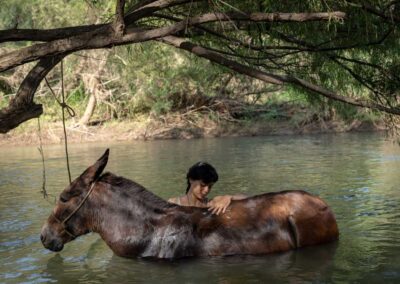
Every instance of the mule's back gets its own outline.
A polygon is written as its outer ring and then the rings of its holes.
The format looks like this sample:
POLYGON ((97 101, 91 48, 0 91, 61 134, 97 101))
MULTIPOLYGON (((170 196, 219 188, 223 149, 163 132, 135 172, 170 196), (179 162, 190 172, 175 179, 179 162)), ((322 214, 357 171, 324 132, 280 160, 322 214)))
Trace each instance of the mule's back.
POLYGON ((202 235, 205 249, 204 254, 209 255, 252 254, 260 254, 286 250, 329 242, 338 239, 338 232, 335 217, 324 201, 303 191, 286 191, 276 193, 269 193, 252 197, 244 200, 232 202, 226 213, 214 218, 209 217, 201 220, 199 228, 202 235))
POLYGON ((292 192, 284 192, 283 195, 287 197, 287 210, 289 214, 289 222, 296 238, 296 246, 301 247, 330 242, 338 239, 339 233, 335 216, 327 204, 320 198, 303 191, 294 191, 292 192))

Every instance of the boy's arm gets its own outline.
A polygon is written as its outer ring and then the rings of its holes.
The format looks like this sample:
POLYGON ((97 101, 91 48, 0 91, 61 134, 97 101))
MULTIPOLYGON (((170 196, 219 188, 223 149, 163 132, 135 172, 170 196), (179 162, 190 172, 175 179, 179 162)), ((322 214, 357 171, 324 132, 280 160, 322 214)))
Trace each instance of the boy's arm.
POLYGON ((229 206, 232 200, 240 200, 245 199, 248 197, 242 194, 238 194, 236 195, 228 195, 218 196, 214 197, 211 201, 208 202, 207 206, 212 213, 213 214, 219 215, 221 213, 225 213, 226 210, 229 206))

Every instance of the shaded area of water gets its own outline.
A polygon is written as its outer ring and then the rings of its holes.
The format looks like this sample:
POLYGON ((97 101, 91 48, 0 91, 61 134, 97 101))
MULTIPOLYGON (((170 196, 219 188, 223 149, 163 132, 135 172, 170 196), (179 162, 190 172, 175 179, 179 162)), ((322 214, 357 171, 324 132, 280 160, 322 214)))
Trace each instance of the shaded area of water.
MULTIPOLYGON (((97 235, 91 234, 80 238, 69 244, 58 254, 44 250, 39 239, 40 228, 54 205, 44 200, 40 193, 42 172, 40 155, 35 147, 0 148, 0 252, 2 264, 0 270, 0 282, 13 283, 33 283, 46 282, 75 283, 79 282, 100 283, 151 283, 161 281, 165 283, 258 283, 262 281, 279 282, 341 282, 400 283, 400 191, 400 148, 380 136, 372 134, 348 134, 315 136, 211 139, 183 141, 161 141, 112 144, 95 144, 71 145, 72 173, 74 177, 78 175, 101 155, 108 146, 111 150, 110 159, 106 170, 133 179, 164 198, 184 193, 186 169, 198 160, 206 160, 215 165, 220 175, 220 180, 215 186, 211 195, 230 193, 244 193, 248 195, 290 189, 304 189, 320 196, 330 204, 337 217, 341 234, 339 242, 285 253, 260 256, 243 256, 188 259, 173 261, 150 261, 138 259, 125 259, 115 256, 97 235)), ((47 190, 56 197, 67 184, 67 177, 63 149, 60 145, 45 147, 47 182, 47 190)))

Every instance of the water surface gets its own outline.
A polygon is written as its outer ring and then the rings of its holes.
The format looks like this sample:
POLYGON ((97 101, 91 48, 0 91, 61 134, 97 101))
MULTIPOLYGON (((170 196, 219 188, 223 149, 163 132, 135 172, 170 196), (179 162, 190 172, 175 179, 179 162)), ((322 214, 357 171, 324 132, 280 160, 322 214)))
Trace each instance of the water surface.
POLYGON ((331 206, 337 218, 340 230, 340 240, 335 243, 284 253, 261 256, 242 256, 187 259, 175 261, 151 261, 139 259, 125 259, 115 256, 96 234, 86 235, 66 245, 62 253, 53 253, 43 248, 39 239, 40 228, 53 207, 52 201, 67 184, 67 177, 63 146, 45 146, 47 189, 52 196, 46 202, 40 193, 42 182, 42 168, 40 155, 36 147, 0 147, 0 253, 1 257, 0 282, 11 283, 38 283, 42 282, 79 283, 155 283, 233 283, 288 282, 339 283, 343 282, 400 283, 400 148, 376 134, 333 135, 210 139, 182 141, 161 141, 108 144, 92 144, 70 145, 70 156, 73 178, 78 175, 101 155, 108 146, 111 150, 107 170, 137 181, 163 198, 182 194, 186 186, 185 175, 188 168, 199 160, 207 160, 216 167, 220 175, 220 180, 214 187, 211 195, 220 194, 243 193, 248 195, 290 189, 303 189, 320 196, 331 206))

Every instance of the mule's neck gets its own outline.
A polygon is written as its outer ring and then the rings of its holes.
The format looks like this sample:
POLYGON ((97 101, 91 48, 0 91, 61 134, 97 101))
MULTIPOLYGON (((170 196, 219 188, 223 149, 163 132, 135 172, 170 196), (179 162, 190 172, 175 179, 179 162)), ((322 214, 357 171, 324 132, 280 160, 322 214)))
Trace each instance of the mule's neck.
POLYGON ((106 184, 100 184, 98 189, 90 200, 93 204, 93 210, 91 214, 93 217, 93 224, 92 231, 99 233, 103 239, 108 245, 117 255, 131 257, 135 256, 168 258, 194 255, 198 254, 199 244, 193 231, 192 210, 183 210, 178 206, 165 201, 142 188, 135 187, 122 189, 113 187, 106 184))
POLYGON ((88 205, 92 208, 91 213, 91 231, 99 233, 103 239, 116 253, 121 255, 120 250, 127 251, 131 254, 138 254, 145 246, 158 226, 167 216, 172 206, 165 201, 142 188, 136 187, 129 187, 123 188, 115 187, 105 183, 100 182, 90 198, 88 205), (138 253, 131 251, 136 249, 138 253))

